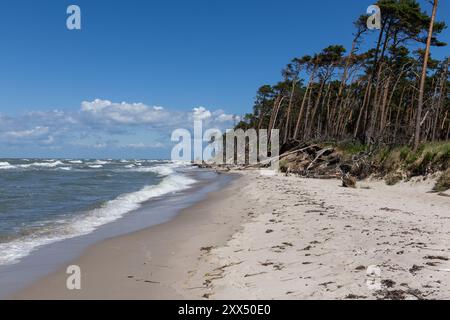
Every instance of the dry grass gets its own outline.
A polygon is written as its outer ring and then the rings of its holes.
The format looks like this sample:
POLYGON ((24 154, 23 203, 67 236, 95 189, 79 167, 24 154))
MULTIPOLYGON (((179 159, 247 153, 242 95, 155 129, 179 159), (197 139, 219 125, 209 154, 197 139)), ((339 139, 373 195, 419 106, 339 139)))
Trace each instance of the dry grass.
POLYGON ((399 176, 398 172, 404 172, 409 177, 411 177, 430 174, 439 171, 446 171, 450 166, 450 141, 445 142, 423 144, 418 151, 414 152, 410 147, 401 147, 391 150, 385 149, 380 151, 376 156, 376 161, 379 163, 383 173, 386 174, 390 181, 395 184, 399 176))

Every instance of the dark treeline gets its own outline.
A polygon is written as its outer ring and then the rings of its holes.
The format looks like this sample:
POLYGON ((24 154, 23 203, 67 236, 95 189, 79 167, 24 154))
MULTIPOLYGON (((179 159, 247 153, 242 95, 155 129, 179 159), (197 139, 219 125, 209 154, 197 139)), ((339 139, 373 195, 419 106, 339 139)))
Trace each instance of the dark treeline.
POLYGON ((447 45, 438 40, 439 35, 446 27, 445 23, 435 21, 438 0, 434 0, 433 13, 428 15, 416 0, 381 0, 376 4, 381 8, 382 18, 380 31, 367 30, 367 16, 361 16, 355 23, 354 39, 348 52, 342 45, 332 45, 317 53, 293 59, 282 71, 282 80, 274 85, 265 85, 259 88, 255 101, 253 113, 245 115, 237 127, 244 129, 280 129, 281 144, 294 140, 309 141, 333 141, 352 140, 364 144, 410 145, 416 147, 423 142, 449 139, 450 131, 449 76, 448 72, 450 57, 438 62, 431 55, 430 47, 447 45), (377 32, 377 39, 372 49, 361 53, 360 46, 368 32, 377 32), (413 45, 422 49, 416 50, 410 49, 413 45))

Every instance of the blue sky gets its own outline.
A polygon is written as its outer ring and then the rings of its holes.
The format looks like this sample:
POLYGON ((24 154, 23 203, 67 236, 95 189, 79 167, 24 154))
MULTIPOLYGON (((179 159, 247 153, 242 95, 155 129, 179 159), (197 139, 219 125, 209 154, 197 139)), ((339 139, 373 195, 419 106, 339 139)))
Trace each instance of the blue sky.
MULTIPOLYGON (((190 127, 192 117, 195 112, 208 116, 210 126, 231 127, 231 114, 240 115, 250 111, 256 90, 263 84, 279 80, 281 68, 294 57, 318 51, 330 44, 342 44, 348 47, 352 42, 353 22, 374 0, 313 1, 291 0, 227 0, 154 1, 134 0, 0 0, 0 137, 0 157, 46 156, 51 157, 168 157, 170 153, 170 131, 176 127, 190 127), (82 12, 82 31, 69 31, 66 27, 66 8, 71 4, 80 5, 82 12)), ((441 0, 438 19, 449 22, 450 2, 441 0)), ((442 57, 448 53, 448 48, 432 49, 435 56, 442 57)), ((440 39, 450 43, 450 31, 446 30, 440 39)), ((428 8, 428 1, 419 1, 428 8)))

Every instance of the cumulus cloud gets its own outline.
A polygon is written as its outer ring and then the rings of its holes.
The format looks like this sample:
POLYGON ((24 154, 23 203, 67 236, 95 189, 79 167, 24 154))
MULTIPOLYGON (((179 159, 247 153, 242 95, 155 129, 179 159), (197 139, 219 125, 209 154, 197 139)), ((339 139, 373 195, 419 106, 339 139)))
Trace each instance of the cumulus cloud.
POLYGON ((227 114, 222 110, 211 111, 203 106, 195 107, 190 111, 170 111, 160 106, 151 106, 141 103, 129 103, 125 102, 119 103, 115 103, 108 100, 96 99, 93 101, 83 101, 81 105, 81 113, 85 121, 93 125, 98 124, 110 124, 115 126, 109 130, 122 131, 116 125, 127 126, 144 125, 150 128, 166 130, 172 130, 175 128, 191 128, 194 120, 203 120, 209 127, 222 126, 226 124, 231 124, 238 118, 231 114, 227 114))
POLYGON ((125 102, 119 103, 114 103, 108 100, 95 99, 94 101, 83 101, 81 105, 81 111, 100 121, 110 122, 120 124, 148 124, 157 123, 168 119, 168 113, 164 111, 164 108, 158 106, 150 107, 142 103, 129 103, 125 102))
POLYGON ((217 128, 223 130, 231 128, 233 123, 236 118, 220 109, 214 111, 202 106, 186 110, 173 110, 160 106, 150 106, 143 103, 115 102, 102 99, 96 99, 92 101, 83 101, 79 109, 70 111, 35 111, 12 117, 0 114, 0 146, 28 146, 32 145, 41 146, 46 148, 67 146, 98 149, 119 148, 126 148, 134 150, 171 147, 170 135, 173 130, 179 128, 191 129, 195 120, 202 120, 204 124, 204 131, 208 128, 217 128))

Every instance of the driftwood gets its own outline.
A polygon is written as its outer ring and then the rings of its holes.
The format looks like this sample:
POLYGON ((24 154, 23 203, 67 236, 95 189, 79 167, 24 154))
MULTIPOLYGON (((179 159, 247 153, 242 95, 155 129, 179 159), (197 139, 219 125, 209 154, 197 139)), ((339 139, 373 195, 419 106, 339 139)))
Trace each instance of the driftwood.
POLYGON ((318 152, 316 158, 311 162, 306 170, 306 171, 310 171, 309 170, 316 162, 322 155, 328 151, 331 151, 335 149, 331 148, 325 148, 318 152))
POLYGON ((354 156, 345 163, 343 159, 342 154, 333 147, 327 146, 326 148, 316 144, 306 145, 297 141, 287 143, 279 149, 285 151, 280 155, 261 160, 258 164, 240 165, 229 164, 217 165, 211 165, 204 163, 198 166, 205 168, 210 168, 222 171, 228 171, 232 169, 238 170, 242 170, 254 168, 265 168, 270 162, 277 161, 280 165, 280 171, 286 175, 295 174, 310 178, 323 179, 341 179, 343 187, 355 187, 357 178, 363 178, 368 175, 369 171, 370 165, 367 161, 369 155, 362 153, 354 156))
POLYGON ((243 168, 245 168, 260 167, 269 163, 273 161, 276 161, 286 157, 289 155, 301 152, 303 152, 309 149, 315 147, 319 147, 316 145, 312 145, 307 147, 306 147, 292 151, 286 152, 281 155, 269 158, 259 162, 258 164, 248 165, 243 168))
POLYGON ((366 175, 368 164, 366 163, 367 155, 362 153, 354 156, 347 163, 343 161, 342 155, 333 147, 323 147, 314 144, 303 148, 287 152, 279 157, 284 161, 280 170, 287 175, 292 174, 296 174, 310 178, 323 179, 342 179, 342 186, 352 188, 356 187, 357 177, 366 175), (298 156, 291 156, 295 154, 298 156))

